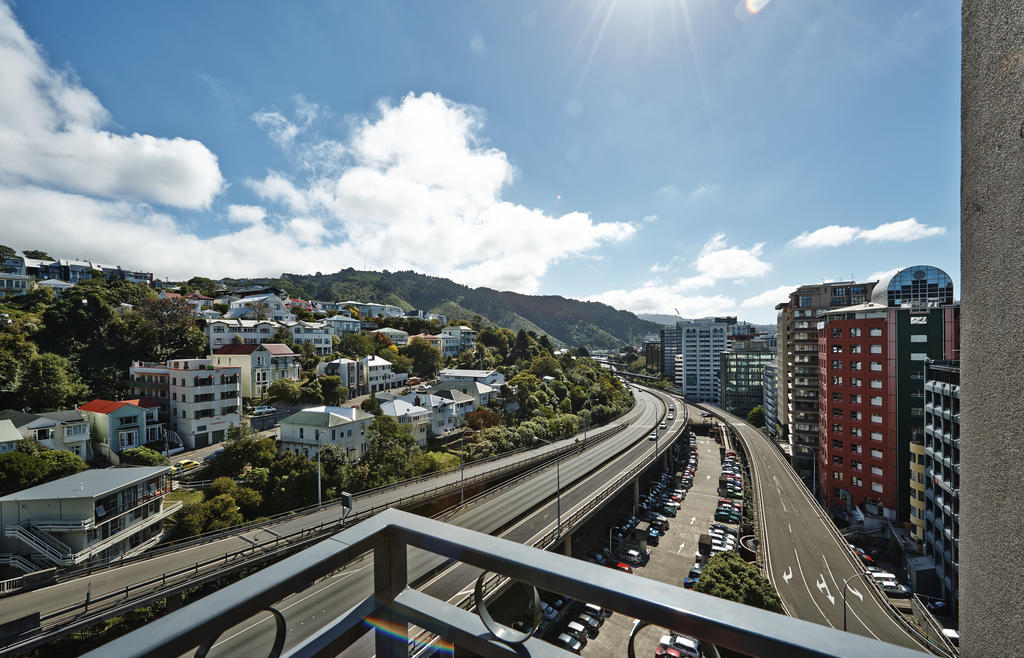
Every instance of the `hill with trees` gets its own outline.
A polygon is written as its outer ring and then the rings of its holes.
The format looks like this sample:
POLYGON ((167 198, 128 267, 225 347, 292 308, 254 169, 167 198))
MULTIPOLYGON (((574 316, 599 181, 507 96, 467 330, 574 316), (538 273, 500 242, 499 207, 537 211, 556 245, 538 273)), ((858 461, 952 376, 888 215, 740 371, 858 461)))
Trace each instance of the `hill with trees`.
MULTIPOLYGON (((470 321, 478 315, 484 322, 516 331, 521 329, 547 335, 558 344, 575 346, 585 345, 593 349, 615 349, 626 343, 639 343, 645 335, 658 332, 658 325, 642 320, 631 312, 617 310, 603 303, 581 301, 553 295, 527 295, 483 287, 471 288, 444 278, 429 276, 410 271, 394 272, 375 272, 359 271, 349 268, 336 273, 311 275, 283 274, 277 279, 260 280, 267 284, 277 286, 292 295, 310 299, 333 301, 355 300, 394 304, 408 310, 418 309, 445 314, 452 321, 470 321)), ((240 285, 251 284, 254 280, 229 280, 240 285)))

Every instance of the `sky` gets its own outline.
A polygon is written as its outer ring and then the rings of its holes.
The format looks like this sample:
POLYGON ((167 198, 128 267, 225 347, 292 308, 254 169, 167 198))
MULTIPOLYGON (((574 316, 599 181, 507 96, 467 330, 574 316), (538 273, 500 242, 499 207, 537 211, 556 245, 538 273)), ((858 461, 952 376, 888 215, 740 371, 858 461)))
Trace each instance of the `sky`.
POLYGON ((959 293, 959 3, 868 0, 554 0, 542 2, 329 2, 241 1, 156 3, 42 0, 7 4, 0 2, 0 243, 149 271, 161 279, 252 277, 358 269, 419 271, 474 286, 598 301, 638 313, 679 313, 686 317, 732 314, 753 322, 774 322, 774 306, 798 285, 834 280, 870 280, 898 268, 929 263, 949 272, 959 293))

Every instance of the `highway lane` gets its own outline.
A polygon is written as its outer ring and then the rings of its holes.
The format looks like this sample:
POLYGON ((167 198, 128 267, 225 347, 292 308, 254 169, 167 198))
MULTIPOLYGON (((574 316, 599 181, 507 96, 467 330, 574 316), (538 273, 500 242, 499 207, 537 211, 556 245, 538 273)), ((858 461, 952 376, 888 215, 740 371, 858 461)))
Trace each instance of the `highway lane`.
MULTIPOLYGON (((727 421, 738 433, 746 449, 756 485, 767 576, 776 587, 787 611, 792 616, 839 629, 843 628, 843 584, 846 579, 864 571, 864 567, 849 549, 847 543, 775 446, 759 431, 743 420, 712 407, 707 408, 717 416, 727 421)), ((847 629, 852 632, 902 646, 922 650, 928 649, 913 637, 903 623, 893 618, 879 593, 864 576, 852 578, 847 589, 847 629)))
MULTIPOLYGON (((249 547, 256 543, 266 541, 326 522, 336 521, 341 513, 341 507, 335 506, 301 515, 288 516, 272 525, 250 530, 122 566, 108 568, 45 588, 19 594, 5 598, 5 605, 0 608, 0 624, 33 611, 39 611, 43 616, 84 601, 89 591, 94 600, 106 594, 123 591, 126 585, 141 582, 249 547)), ((391 504, 399 499, 427 491, 442 485, 458 483, 463 476, 457 469, 448 473, 406 486, 361 496, 355 500, 353 513, 391 504)), ((590 434, 625 423, 647 422, 652 412, 638 403, 625 414, 606 427, 590 429, 590 434)), ((481 464, 465 466, 465 479, 502 467, 527 456, 523 453, 481 464)), ((574 442, 575 436, 529 451, 531 455, 553 453, 574 442)), ((597 446, 616 441, 618 437, 612 437, 597 446)))
MULTIPOLYGON (((563 487, 561 505, 563 520, 610 481, 655 449, 654 443, 646 439, 647 429, 665 414, 665 406, 647 393, 638 397, 638 407, 643 405, 644 412, 641 420, 628 430, 628 439, 605 442, 562 459, 560 476, 563 487), (615 456, 625 441, 634 444, 623 453, 615 456)), ((530 477, 529 481, 470 507, 449 520, 453 524, 527 543, 540 538, 556 525, 556 468, 549 467, 530 477), (508 519, 521 518, 509 526, 508 519)), ((282 601, 279 607, 288 624, 288 636, 285 647, 290 648, 369 594, 373 586, 372 558, 366 557, 364 561, 347 567, 344 571, 282 601)), ((274 626, 269 617, 255 618, 226 631, 211 651, 210 656, 242 655, 263 652, 273 643, 274 626)), ((481 570, 462 564, 453 564, 418 588, 436 597, 456 603, 471 591, 481 570)), ((408 566, 411 583, 419 575, 435 570, 445 562, 444 558, 416 549, 410 549, 408 566)), ((373 635, 367 635, 348 649, 345 655, 364 656, 373 654, 373 635)), ((683 420, 678 418, 669 429, 674 432, 682 428, 683 420)))

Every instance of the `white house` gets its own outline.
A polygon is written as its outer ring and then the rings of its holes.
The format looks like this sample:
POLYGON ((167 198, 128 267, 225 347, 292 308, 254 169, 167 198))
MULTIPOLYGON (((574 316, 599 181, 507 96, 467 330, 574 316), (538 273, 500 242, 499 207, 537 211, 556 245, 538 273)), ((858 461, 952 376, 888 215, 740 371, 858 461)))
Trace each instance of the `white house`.
POLYGON ((449 326, 444 328, 441 333, 447 335, 455 337, 458 341, 458 352, 475 349, 477 333, 473 328, 463 325, 457 326, 449 326))
POLYGON ((203 311, 211 311, 213 307, 214 302, 213 298, 201 294, 197 292, 193 292, 184 296, 184 298, 192 309, 194 314, 198 314, 203 311))
POLYGON ((489 402, 496 396, 495 389, 487 385, 474 381, 451 380, 447 381, 443 381, 431 387, 430 392, 441 395, 443 391, 449 391, 453 390, 458 391, 473 398, 476 407, 486 407, 489 402))
POLYGON ((360 364, 365 374, 364 384, 365 392, 369 393, 382 391, 390 389, 393 385, 392 368, 392 364, 379 356, 371 355, 360 359, 360 364))
POLYGON ((297 344, 309 344, 313 346, 314 353, 318 355, 325 355, 333 352, 333 338, 334 332, 331 326, 324 322, 293 321, 282 323, 291 333, 293 341, 297 344))
POLYGON ((375 416, 354 407, 319 406, 305 409, 289 416, 280 422, 279 452, 291 452, 304 455, 311 459, 315 459, 321 446, 328 444, 334 445, 344 450, 347 461, 358 461, 367 450, 367 431, 375 416))
POLYGON ((38 413, 29 413, 13 410, 0 411, 0 429, 9 424, 15 435, 5 430, 0 433, 4 435, 0 440, 0 453, 15 449, 19 441, 30 438, 35 439, 43 446, 52 450, 66 450, 86 460, 91 459, 91 436, 89 420, 77 409, 38 413))
POLYGON ((287 309, 284 300, 273 294, 260 294, 243 297, 231 302, 229 311, 226 317, 235 318, 235 317, 251 319, 267 319, 282 322, 294 322, 296 318, 292 312, 287 309))
POLYGON ((353 334, 360 333, 361 329, 361 324, 360 320, 352 318, 346 314, 337 314, 322 321, 333 329, 335 335, 342 336, 349 334, 353 334))
POLYGON ((460 425, 464 422, 467 414, 475 410, 477 405, 476 398, 452 387, 451 389, 445 389, 437 390, 431 394, 451 400, 454 404, 454 408, 457 419, 456 425, 460 425))
POLYGON ((0 298, 23 295, 31 291, 35 285, 34 278, 28 275, 8 273, 0 272, 0 298))
POLYGON ((427 409, 430 413, 430 430, 433 435, 439 436, 459 426, 464 416, 460 418, 457 413, 457 405, 453 399, 427 393, 412 393, 395 398, 417 407, 427 409))
POLYGON ((171 431, 175 432, 188 450, 222 442, 229 428, 241 424, 241 368, 237 366, 216 366, 211 359, 173 359, 163 363, 132 362, 130 373, 134 393, 157 398, 167 412, 171 431))
POLYGON ((172 490, 169 466, 88 470, 0 497, 0 561, 30 572, 53 566, 71 566, 91 560, 134 556, 157 544, 162 537, 164 521, 181 507, 181 501, 165 502, 164 496, 172 490))
POLYGON ((409 333, 398 329, 385 327, 374 331, 373 333, 386 336, 394 346, 402 346, 408 344, 409 333))
POLYGON ((243 398, 254 399, 263 397, 271 384, 280 379, 300 380, 301 376, 301 355, 295 353, 287 345, 278 343, 254 344, 231 344, 222 346, 212 353, 210 357, 215 366, 238 366, 241 370, 241 394, 243 398))
POLYGON ((495 388, 499 387, 506 382, 503 374, 497 371, 493 370, 453 369, 442 369, 439 374, 439 378, 441 382, 452 381, 474 381, 495 388))
POLYGON ((341 307, 345 308, 352 307, 357 309, 362 319, 372 319, 379 316, 388 317, 403 317, 405 312, 401 307, 393 305, 373 303, 368 303, 351 300, 349 301, 340 302, 341 307))
POLYGON ((381 404, 382 414, 395 418, 400 425, 409 428, 413 437, 419 445, 425 446, 430 432, 431 424, 431 412, 427 409, 409 403, 401 399, 396 399, 381 404))
POLYGON ((324 361, 319 363, 316 368, 317 375, 340 376, 343 385, 349 390, 349 395, 353 397, 365 393, 365 374, 359 361, 346 358, 340 358, 332 361, 324 361))
POLYGON ((282 325, 271 320, 251 320, 235 318, 222 318, 209 320, 206 327, 209 349, 214 351, 225 345, 233 343, 235 335, 239 336, 244 344, 259 344, 270 341, 274 334, 282 325))
POLYGON ((38 281, 36 285, 49 288, 53 291, 56 297, 59 298, 70 288, 74 287, 74 284, 58 279, 48 279, 46 280, 38 281))

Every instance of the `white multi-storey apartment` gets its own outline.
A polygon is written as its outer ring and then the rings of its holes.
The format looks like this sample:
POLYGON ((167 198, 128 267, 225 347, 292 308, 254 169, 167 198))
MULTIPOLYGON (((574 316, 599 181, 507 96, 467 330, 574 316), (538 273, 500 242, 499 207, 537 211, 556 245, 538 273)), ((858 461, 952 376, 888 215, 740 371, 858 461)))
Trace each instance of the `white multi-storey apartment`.
POLYGON ((262 294, 243 297, 231 302, 228 317, 242 317, 252 319, 264 319, 282 322, 290 322, 295 321, 295 316, 286 306, 285 301, 273 294, 262 294))
POLYGON ((207 321, 206 332, 210 351, 214 351, 225 345, 232 344, 237 335, 244 344, 258 344, 269 342, 274 334, 281 325, 276 322, 268 320, 254 320, 221 318, 207 321))
POLYGON ((167 407, 170 429, 176 432, 187 448, 193 449, 224 441, 228 428, 241 423, 241 368, 236 366, 216 366, 211 359, 172 359, 165 364, 134 362, 130 370, 134 390, 139 392, 148 391, 151 386, 146 381, 147 375, 155 379, 161 376, 168 380, 169 398, 158 398, 167 407))
POLYGON ((368 393, 384 391, 392 387, 392 364, 379 356, 372 355, 360 359, 360 364, 364 371, 365 375, 365 388, 368 393))
POLYGON ((373 303, 368 303, 351 300, 339 303, 344 308, 352 307, 357 309, 361 318, 370 319, 380 316, 385 317, 403 317, 406 313, 401 307, 393 305, 373 303))
POLYGON ((241 393, 243 398, 254 399, 263 397, 271 384, 280 379, 300 380, 301 376, 301 355, 295 353, 286 345, 278 343, 265 343, 261 345, 243 344, 233 344, 222 346, 210 355, 215 366, 238 366, 241 370, 241 393))
POLYGON ((356 334, 361 332, 361 321, 353 318, 346 314, 339 313, 322 321, 331 327, 335 335, 342 336, 349 334, 356 334))
POLYGON ((340 448, 345 452, 347 461, 355 461, 361 458, 367 449, 367 431, 374 418, 371 414, 353 407, 320 406, 305 409, 289 416, 280 422, 279 452, 293 452, 314 459, 323 445, 331 444, 340 448))
POLYGON ((691 400, 716 404, 721 404, 716 391, 716 382, 720 369, 720 353, 728 348, 728 327, 736 320, 729 318, 704 318, 679 322, 675 325, 680 334, 680 353, 674 356, 675 374, 675 384, 682 389, 684 395, 691 400))
POLYGON ((295 343, 300 345, 305 344, 311 344, 316 355, 325 355, 333 352, 333 338, 334 332, 331 326, 325 322, 294 321, 282 323, 290 332, 295 343))
POLYGON ((447 335, 452 336, 458 339, 458 352, 475 349, 477 333, 473 328, 463 325, 449 326, 444 328, 441 333, 447 335))
POLYGON ((181 507, 181 501, 165 502, 163 497, 171 491, 170 467, 165 466, 104 469, 92 469, 20 491, 0 498, 0 561, 30 572, 53 566, 70 566, 91 560, 133 556, 158 543, 162 535, 164 520, 181 507))
POLYGON ((460 417, 457 412, 457 404, 454 399, 426 393, 412 393, 396 398, 396 399, 421 408, 427 409, 430 413, 430 432, 437 436, 452 430, 461 424, 464 414, 460 417))

